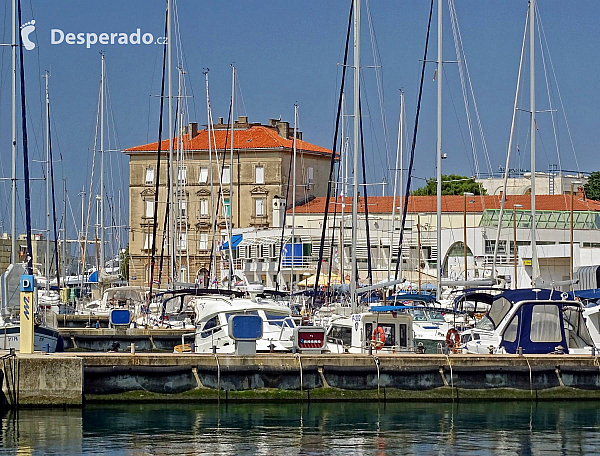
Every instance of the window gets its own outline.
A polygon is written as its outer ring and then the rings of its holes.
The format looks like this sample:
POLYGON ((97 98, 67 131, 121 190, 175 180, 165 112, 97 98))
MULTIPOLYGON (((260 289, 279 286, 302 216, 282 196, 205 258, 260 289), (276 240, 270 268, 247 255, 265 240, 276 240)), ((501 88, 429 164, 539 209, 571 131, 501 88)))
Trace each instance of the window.
POLYGON ((221 184, 229 184, 231 181, 230 167, 229 166, 225 166, 223 169, 221 184))
POLYGON ((152 235, 150 234, 145 234, 144 248, 142 249, 146 250, 150 250, 152 246, 152 235))
MULTIPOLYGON (((395 324, 387 324, 381 323, 377 326, 381 326, 384 331, 385 338, 384 347, 391 347, 396 345, 395 328, 395 324)), ((368 337, 366 341, 370 341, 373 334, 373 326, 370 322, 365 325, 365 335, 368 337)), ((406 331, 406 328, 403 329, 406 331)))
POLYGON ((208 233, 201 232, 200 234, 199 243, 199 249, 202 250, 208 250, 208 233))
POLYGON ((208 208, 209 204, 208 203, 208 199, 201 199, 200 202, 200 216, 208 216, 208 208))
POLYGON ((206 167, 201 167, 200 170, 199 179, 199 183, 207 183, 208 181, 208 168, 206 167))
POLYGON ((306 172, 306 184, 311 185, 314 183, 314 171, 313 167, 307 167, 306 172))
POLYGON ((255 169, 255 183, 260 184, 264 184, 264 167, 262 166, 256 166, 255 169))
POLYGON ((515 342, 516 340, 519 321, 519 316, 515 315, 508 327, 506 329, 504 333, 503 338, 506 342, 515 342))
POLYGON ((265 199, 263 198, 258 198, 255 200, 255 204, 256 216, 259 217, 264 217, 265 215, 265 199))
POLYGON ((146 185, 150 185, 154 183, 154 169, 150 167, 148 167, 147 169, 146 167, 145 179, 145 183, 146 185))
POLYGON ((530 340, 533 342, 547 342, 556 343, 562 341, 562 335, 560 325, 559 310, 556 305, 545 305, 539 304, 533 306, 531 317, 531 325, 530 340))
POLYGON ((145 217, 148 218, 152 218, 154 215, 154 201, 145 200, 145 217))
POLYGON ((229 198, 225 198, 223 202, 223 216, 228 218, 231 212, 230 204, 230 200, 229 198))
POLYGON ((352 328, 350 327, 338 325, 333 325, 330 330, 327 336, 328 342, 335 343, 340 343, 347 346, 351 345, 352 332, 352 328))
POLYGON ((179 216, 183 218, 187 216, 187 200, 179 200, 179 204, 178 202, 179 208, 179 216))
POLYGON ((204 338, 208 337, 214 333, 216 331, 212 328, 216 328, 218 325, 218 316, 216 316, 206 321, 206 322, 203 327, 203 330, 200 337, 204 338))
POLYGON ((187 171, 186 167, 179 167, 178 172, 178 178, 177 180, 178 184, 182 185, 186 184, 186 179, 187 171))
POLYGON ((179 233, 179 249, 182 250, 187 250, 187 233, 183 232, 181 233, 179 233))

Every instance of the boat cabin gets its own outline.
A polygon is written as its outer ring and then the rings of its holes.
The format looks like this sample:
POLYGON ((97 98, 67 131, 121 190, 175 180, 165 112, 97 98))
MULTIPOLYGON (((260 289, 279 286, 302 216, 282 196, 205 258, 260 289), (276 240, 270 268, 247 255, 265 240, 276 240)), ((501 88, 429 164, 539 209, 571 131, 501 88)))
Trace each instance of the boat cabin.
POLYGON ((507 290, 494 297, 490 310, 472 329, 463 332, 461 341, 468 353, 504 353, 517 354, 521 348, 524 354, 546 354, 558 352, 571 353, 589 353, 593 344, 583 316, 583 308, 580 302, 574 300, 572 294, 554 290, 538 289, 507 290))
POLYGON ((370 349, 374 353, 393 353, 407 351, 412 351, 414 345, 413 340, 412 315, 404 313, 373 310, 376 308, 385 306, 374 306, 368 312, 356 314, 332 320, 327 333, 327 349, 332 353, 369 353, 370 349), (383 338, 379 333, 376 328, 381 328, 383 338))

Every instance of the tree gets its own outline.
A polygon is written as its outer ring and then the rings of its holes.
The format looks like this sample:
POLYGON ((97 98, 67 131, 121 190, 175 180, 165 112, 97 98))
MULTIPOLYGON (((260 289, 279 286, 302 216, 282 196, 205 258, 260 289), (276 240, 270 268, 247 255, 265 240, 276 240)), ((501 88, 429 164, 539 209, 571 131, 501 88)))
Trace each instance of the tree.
POLYGON ((596 201, 600 201, 600 171, 592 172, 587 182, 584 186, 584 191, 587 199, 591 199, 596 201))
POLYGON ((129 279, 129 261, 130 257, 129 252, 129 245, 127 245, 125 249, 120 252, 120 271, 119 271, 122 278, 128 281, 129 279))
MULTIPOLYGON (((472 193, 475 195, 485 195, 486 193, 484 188, 472 178, 466 176, 452 175, 442 175, 442 195, 463 195, 463 193, 468 192, 472 193)), ((427 180, 426 185, 412 192, 411 195, 416 196, 431 196, 437 194, 437 184, 436 179, 432 178, 427 180)))

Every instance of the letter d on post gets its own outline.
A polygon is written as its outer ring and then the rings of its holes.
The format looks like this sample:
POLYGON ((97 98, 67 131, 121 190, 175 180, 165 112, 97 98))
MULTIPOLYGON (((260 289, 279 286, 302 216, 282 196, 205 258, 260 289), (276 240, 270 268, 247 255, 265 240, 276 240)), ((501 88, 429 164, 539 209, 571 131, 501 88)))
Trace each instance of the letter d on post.
POLYGON ((33 275, 22 275, 20 282, 20 336, 19 349, 20 353, 34 353, 34 318, 35 308, 34 301, 35 279, 33 275))

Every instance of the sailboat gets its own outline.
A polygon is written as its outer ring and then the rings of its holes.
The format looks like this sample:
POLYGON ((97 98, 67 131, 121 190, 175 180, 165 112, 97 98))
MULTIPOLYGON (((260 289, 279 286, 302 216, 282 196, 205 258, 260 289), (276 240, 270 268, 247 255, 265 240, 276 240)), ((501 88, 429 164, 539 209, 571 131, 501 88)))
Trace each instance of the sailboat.
MULTIPOLYGON (((29 171, 29 162, 27 142, 27 136, 23 50, 22 38, 19 33, 19 43, 16 42, 16 23, 13 19, 12 51, 13 75, 12 107, 13 171, 13 209, 16 205, 16 72, 17 68, 16 61, 17 45, 19 50, 22 129, 24 170, 25 205, 27 240, 27 260, 24 266, 16 262, 16 228, 15 213, 13 213, 12 263, 3 275, 1 281, 2 295, 2 308, 0 314, 0 350, 20 349, 20 327, 19 316, 20 312, 19 285, 21 275, 32 275, 33 271, 29 171)), ((58 336, 56 315, 52 310, 45 308, 41 311, 36 294, 34 294, 33 318, 34 322, 34 350, 54 352, 57 347, 58 336)), ((13 2, 13 18, 18 15, 18 21, 22 24, 20 2, 13 2)), ((49 126, 49 98, 46 84, 46 107, 47 121, 49 126)), ((48 134, 48 148, 50 139, 48 134)))

